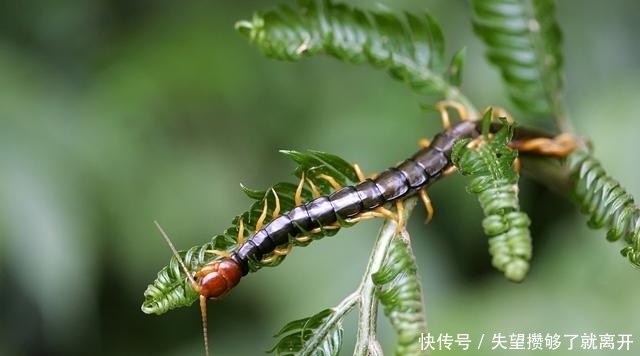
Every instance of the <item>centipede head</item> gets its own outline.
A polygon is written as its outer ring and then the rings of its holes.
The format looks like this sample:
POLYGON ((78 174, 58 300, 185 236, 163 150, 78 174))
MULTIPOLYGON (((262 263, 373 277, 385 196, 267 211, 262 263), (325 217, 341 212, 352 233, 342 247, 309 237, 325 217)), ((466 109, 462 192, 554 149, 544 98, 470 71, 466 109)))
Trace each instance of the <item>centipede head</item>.
POLYGON ((240 266, 234 261, 225 257, 224 259, 214 261, 205 265, 192 276, 188 272, 185 266, 185 271, 191 282, 193 287, 200 295, 199 301, 201 313, 205 351, 205 355, 209 356, 208 343, 207 299, 211 299, 216 300, 221 298, 229 292, 239 281, 242 276, 242 272, 240 266))
POLYGON ((216 300, 221 298, 229 292, 234 287, 238 284, 242 276, 242 272, 239 265, 234 260, 227 258, 214 261, 202 267, 199 271, 195 273, 194 278, 198 286, 197 289, 200 295, 208 299, 216 300))
POLYGON ((211 299, 215 300, 221 298, 233 288, 239 281, 242 276, 242 272, 240 266, 234 261, 228 258, 214 261, 205 265, 193 275, 188 269, 175 247, 168 236, 156 220, 154 223, 169 246, 174 256, 178 261, 183 270, 190 282, 194 290, 200 294, 200 304, 203 332, 205 355, 209 356, 208 338, 206 300, 211 299))

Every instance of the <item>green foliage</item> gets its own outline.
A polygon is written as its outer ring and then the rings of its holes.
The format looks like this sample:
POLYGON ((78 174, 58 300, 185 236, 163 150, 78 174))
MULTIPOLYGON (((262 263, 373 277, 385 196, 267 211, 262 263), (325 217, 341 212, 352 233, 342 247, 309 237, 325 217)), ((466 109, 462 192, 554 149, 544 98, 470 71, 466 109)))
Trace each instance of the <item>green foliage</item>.
POLYGON ((575 184, 573 193, 575 198, 580 205, 584 214, 590 215, 588 226, 596 229, 604 227, 608 228, 607 240, 616 241, 622 238, 628 245, 621 250, 621 254, 629 260, 633 266, 640 268, 640 211, 633 198, 616 180, 609 176, 597 160, 584 150, 579 150, 569 156, 568 162, 575 184))
POLYGON ((380 287, 378 291, 380 300, 384 308, 384 313, 390 321, 397 335, 395 354, 400 356, 407 355, 419 355, 424 352, 421 348, 421 343, 417 341, 423 333, 427 333, 427 323, 425 317, 421 286, 415 260, 409 242, 401 238, 396 238, 391 243, 385 263, 380 270, 372 275, 373 282, 380 287))
POLYGON ((517 106, 524 111, 542 115, 552 114, 559 116, 563 114, 562 93, 563 81, 561 43, 561 32, 555 18, 555 6, 553 0, 472 0, 474 14, 473 21, 475 31, 483 40, 487 46, 487 58, 498 67, 506 84, 510 97, 517 106))
MULTIPOLYGON (((385 220, 379 234, 365 273, 358 289, 333 308, 323 310, 313 316, 288 323, 275 337, 280 339, 270 351, 280 355, 337 355, 340 349, 342 340, 341 324, 345 315, 356 307, 360 309, 358 337, 354 354, 380 354, 379 343, 376 337, 376 326, 378 302, 384 306, 385 314, 391 322, 398 335, 396 354, 405 356, 420 355, 424 353, 420 347, 419 336, 426 331, 426 322, 417 268, 410 246, 408 233, 402 237, 398 236, 397 224, 391 220, 385 220)), ((416 199, 410 199, 405 203, 402 219, 406 219, 415 205, 416 199)))
POLYGON ((278 342, 269 352, 279 356, 301 356, 305 355, 314 356, 333 356, 338 355, 342 342, 343 331, 341 323, 342 318, 335 318, 337 311, 330 309, 326 309, 310 317, 297 320, 290 322, 281 329, 274 337, 280 338, 278 342))
POLYGON ((457 52, 452 58, 451 62, 447 71, 447 76, 448 80, 453 86, 458 87, 462 84, 462 76, 464 64, 466 56, 466 48, 463 48, 457 52))
POLYGON ((295 61, 305 57, 323 54, 332 56, 342 61, 355 64, 368 63, 374 67, 385 71, 393 77, 406 83, 413 89, 421 93, 436 93, 446 97, 457 95, 453 87, 459 85, 463 54, 457 56, 451 69, 450 84, 445 78, 444 41, 440 26, 427 12, 418 15, 407 13, 400 15, 387 11, 366 11, 326 0, 299 0, 297 9, 284 5, 273 11, 256 13, 251 21, 241 21, 236 24, 236 28, 268 56, 276 59, 295 61))
MULTIPOLYGON (((206 264, 220 258, 209 251, 214 250, 233 252, 237 246, 237 241, 240 219, 244 225, 244 237, 249 236, 255 232, 256 223, 263 212, 265 201, 267 205, 267 217, 265 223, 271 220, 276 204, 275 193, 278 197, 281 213, 290 210, 295 206, 294 198, 296 193, 297 185, 291 183, 281 182, 264 191, 254 190, 243 187, 245 194, 255 201, 247 211, 235 217, 232 221, 232 226, 225 230, 222 234, 214 236, 210 241, 202 245, 193 247, 186 251, 181 251, 180 255, 188 269, 194 273, 206 264)), ((156 279, 147 289, 144 294, 145 298, 141 310, 146 313, 162 314, 171 309, 190 305, 197 299, 198 295, 191 286, 187 276, 183 272, 176 258, 172 257, 169 264, 160 271, 156 279)), ((357 181, 357 176, 353 168, 349 163, 334 155, 322 152, 312 151, 305 153, 293 151, 281 151, 298 164, 294 174, 299 178, 304 174, 306 182, 312 182, 320 194, 326 195, 335 190, 326 180, 318 177, 322 174, 333 177, 340 185, 349 185, 357 181)), ((268 255, 261 261, 250 261, 249 265, 250 271, 254 272, 263 267, 271 267, 276 266, 286 257, 281 255, 268 255)), ((327 236, 334 235, 339 229, 330 229, 307 235, 312 239, 305 241, 296 240, 292 238, 290 242, 297 246, 306 246, 312 241, 327 236)), ((310 201, 314 193, 306 186, 302 190, 301 196, 303 201, 310 201)))
MULTIPOLYGON (((530 221, 527 215, 519 210, 518 194, 518 175, 513 166, 514 161, 518 153, 507 146, 513 135, 513 127, 504 121, 504 125, 490 140, 485 134, 479 142, 468 139, 459 140, 454 147, 452 155, 452 161, 462 174, 473 177, 466 189, 471 193, 477 195, 485 217, 482 223, 485 232, 489 237, 489 251, 493 257, 492 264, 499 270, 504 272, 508 279, 518 282, 523 280, 528 270, 532 251, 531 240, 529 229, 530 221)), ((485 122, 491 119, 490 109, 484 116, 485 122)))
MULTIPOLYGON (((237 22, 236 29, 267 56, 280 60, 295 61, 315 55, 327 55, 350 64, 368 64, 407 84, 418 93, 439 96, 461 104, 476 118, 474 107, 459 90, 466 53, 464 49, 457 52, 447 66, 444 59, 444 39, 438 24, 429 14, 396 14, 386 10, 368 11, 326 0, 299 0, 296 8, 283 5, 274 10, 256 13, 252 20, 237 22)), ((382 354, 376 335, 377 308, 380 303, 398 338, 395 350, 396 355, 422 355, 419 338, 427 329, 421 288, 408 238, 393 238, 398 231, 385 221, 360 287, 337 306, 289 323, 276 335, 277 343, 270 351, 278 355, 338 355, 342 342, 342 320, 345 314, 357 306, 361 309, 355 354, 382 354)), ((552 0, 472 0, 475 30, 488 46, 487 57, 501 72, 511 98, 525 112, 554 115, 558 121, 564 120, 561 38, 552 0)), ((532 253, 529 216, 520 210, 517 193, 519 176, 513 165, 519 153, 508 147, 515 129, 504 121, 502 129, 490 136, 488 132, 491 111, 485 114, 483 136, 477 141, 461 140, 455 144, 451 159, 462 174, 473 177, 466 190, 477 196, 485 216, 481 225, 489 238, 489 248, 493 265, 513 281, 522 281, 527 274, 532 253)), ((621 253, 640 268, 640 212, 629 195, 588 155, 579 152, 570 156, 570 166, 576 182, 576 194, 585 212, 591 214, 590 227, 609 226, 608 239, 617 240, 623 237, 628 244, 621 253)), ((236 249, 240 222, 244 223, 244 237, 253 234, 266 205, 266 224, 275 214, 277 202, 281 213, 294 208, 298 184, 278 183, 268 190, 253 190, 243 187, 245 194, 255 201, 247 211, 235 217, 230 228, 207 243, 179 253, 191 272, 218 258, 210 250, 232 251, 236 249)), ((326 195, 335 190, 331 183, 320 176, 328 176, 344 187, 358 180, 353 167, 339 157, 320 152, 282 151, 298 164, 294 175, 307 178, 301 194, 302 201, 309 201, 316 193, 326 195)), ((198 298, 176 259, 172 259, 145 293, 144 312, 160 314, 174 308, 192 304, 198 298)), ((274 254, 260 261, 249 261, 250 272, 277 265, 286 257, 274 254)), ((310 235, 308 240, 289 239, 292 245, 305 246, 312 241, 337 233, 338 229, 328 229, 310 235)))

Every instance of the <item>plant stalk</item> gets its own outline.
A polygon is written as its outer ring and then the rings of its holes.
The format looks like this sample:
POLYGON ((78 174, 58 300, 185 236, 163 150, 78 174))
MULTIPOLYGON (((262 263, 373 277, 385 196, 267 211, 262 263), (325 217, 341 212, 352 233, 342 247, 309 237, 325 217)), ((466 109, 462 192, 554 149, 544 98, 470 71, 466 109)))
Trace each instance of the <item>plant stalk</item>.
MULTIPOLYGON (((381 355, 381 348, 376 337, 377 315, 379 300, 376 289, 377 287, 372 279, 372 275, 381 269, 388 253, 392 241, 400 231, 396 221, 386 218, 379 232, 361 283, 357 291, 360 296, 360 313, 358 321, 358 330, 355 348, 353 355, 360 356, 381 355)), ((404 201, 403 206, 403 211, 401 217, 402 221, 407 222, 410 216, 417 203, 417 197, 412 197, 404 201)))

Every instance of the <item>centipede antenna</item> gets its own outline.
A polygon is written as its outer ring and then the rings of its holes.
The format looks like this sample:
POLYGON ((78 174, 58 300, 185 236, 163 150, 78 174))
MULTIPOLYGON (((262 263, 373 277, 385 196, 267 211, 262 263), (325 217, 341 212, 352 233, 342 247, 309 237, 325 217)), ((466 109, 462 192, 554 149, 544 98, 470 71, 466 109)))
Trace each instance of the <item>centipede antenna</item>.
MULTIPOLYGON (((178 261, 183 270, 191 283, 193 288, 197 291, 199 291, 199 286, 187 268, 183 260, 180 256, 177 250, 171 241, 168 235, 161 226, 155 219, 154 223, 169 246, 174 256, 178 261)), ((207 317, 206 301, 206 297, 201 294, 199 298, 200 300, 201 317, 202 319, 203 335, 205 351, 205 356, 209 356, 208 338, 207 317)))
POLYGON ((203 337, 205 352, 205 356, 209 356, 208 331, 208 326, 207 328, 208 323, 207 318, 207 300, 205 296, 201 295, 200 295, 199 299, 201 312, 202 323, 203 337))
POLYGON ((198 288, 199 290, 198 285, 193 277, 187 268, 183 260, 167 234, 156 220, 154 220, 154 223, 167 243, 171 250, 174 256, 178 261, 183 270, 187 276, 193 287, 197 292, 198 288))

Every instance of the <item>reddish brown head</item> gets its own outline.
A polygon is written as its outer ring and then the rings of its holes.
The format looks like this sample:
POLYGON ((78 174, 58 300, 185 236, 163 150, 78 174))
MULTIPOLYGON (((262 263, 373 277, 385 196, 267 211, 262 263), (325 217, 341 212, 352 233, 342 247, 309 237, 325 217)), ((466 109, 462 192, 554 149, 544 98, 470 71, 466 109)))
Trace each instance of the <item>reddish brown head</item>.
POLYGON ((194 276, 195 279, 198 284, 199 293, 205 298, 214 300, 222 298, 226 294, 234 287, 238 284, 242 276, 242 272, 240 267, 236 262, 231 259, 225 258, 226 259, 219 260, 209 263, 201 268, 194 276))
POLYGON ((209 263, 204 266, 196 273, 192 276, 178 252, 167 235, 157 221, 154 221, 161 234, 169 246, 174 256, 178 261, 193 287, 200 295, 200 304, 202 320, 205 355, 209 355, 207 323, 206 303, 207 299, 219 299, 231 290, 234 286, 238 284, 243 274, 240 266, 233 260, 227 258, 209 263))

